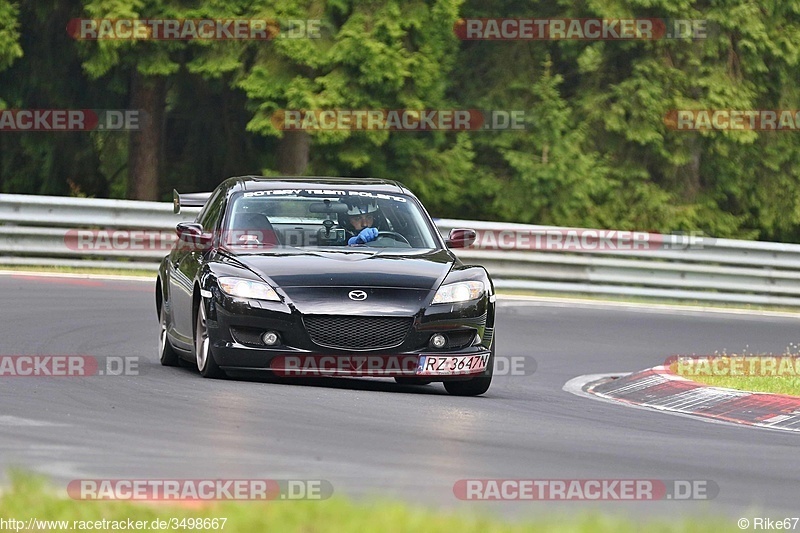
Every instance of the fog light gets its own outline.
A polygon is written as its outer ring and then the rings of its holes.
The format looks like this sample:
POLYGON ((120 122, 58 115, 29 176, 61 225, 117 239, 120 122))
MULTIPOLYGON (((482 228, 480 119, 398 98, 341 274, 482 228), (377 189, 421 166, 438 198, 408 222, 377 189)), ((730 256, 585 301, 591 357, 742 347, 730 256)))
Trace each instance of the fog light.
POLYGON ((434 348, 439 349, 443 348, 447 344, 447 340, 445 336, 441 334, 434 334, 430 340, 430 346, 434 348))
POLYGON ((262 336, 262 340, 265 344, 269 346, 273 346, 279 344, 280 340, 278 333, 271 331, 266 331, 262 336))

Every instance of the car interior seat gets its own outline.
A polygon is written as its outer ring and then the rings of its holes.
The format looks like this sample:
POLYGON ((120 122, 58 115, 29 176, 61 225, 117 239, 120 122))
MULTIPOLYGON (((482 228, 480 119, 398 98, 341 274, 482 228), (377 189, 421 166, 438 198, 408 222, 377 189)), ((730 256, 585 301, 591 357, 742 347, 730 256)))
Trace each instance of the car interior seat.
POLYGON ((234 240, 239 244, 252 244, 275 245, 281 244, 279 237, 266 215, 259 213, 241 212, 234 215, 234 240))

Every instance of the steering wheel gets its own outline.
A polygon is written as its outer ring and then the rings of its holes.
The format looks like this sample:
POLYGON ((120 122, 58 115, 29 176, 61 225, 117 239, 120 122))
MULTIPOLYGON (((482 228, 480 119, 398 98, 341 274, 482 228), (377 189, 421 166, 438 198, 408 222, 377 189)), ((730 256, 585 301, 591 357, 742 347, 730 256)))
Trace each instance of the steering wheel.
POLYGON ((388 237, 393 239, 397 241, 403 242, 411 247, 410 243, 402 234, 392 231, 379 231, 377 238, 384 237, 388 237))

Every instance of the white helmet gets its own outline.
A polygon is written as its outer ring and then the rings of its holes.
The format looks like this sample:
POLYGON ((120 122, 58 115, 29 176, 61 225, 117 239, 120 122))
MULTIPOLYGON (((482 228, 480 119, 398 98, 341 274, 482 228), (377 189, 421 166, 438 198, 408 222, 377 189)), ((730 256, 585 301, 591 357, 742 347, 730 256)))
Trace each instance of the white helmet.
POLYGON ((348 203, 348 208, 347 215, 352 216, 366 214, 370 214, 374 213, 379 210, 376 200, 368 200, 363 202, 353 203, 348 203))

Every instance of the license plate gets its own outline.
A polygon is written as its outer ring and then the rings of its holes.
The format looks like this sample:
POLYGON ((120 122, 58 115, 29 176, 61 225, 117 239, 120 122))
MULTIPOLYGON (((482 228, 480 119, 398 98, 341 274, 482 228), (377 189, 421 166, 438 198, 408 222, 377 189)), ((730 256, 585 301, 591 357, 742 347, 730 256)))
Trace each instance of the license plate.
POLYGON ((426 355, 420 357, 419 364, 416 373, 418 375, 455 375, 481 373, 486 369, 489 357, 489 353, 479 355, 449 356, 440 356, 426 355))

